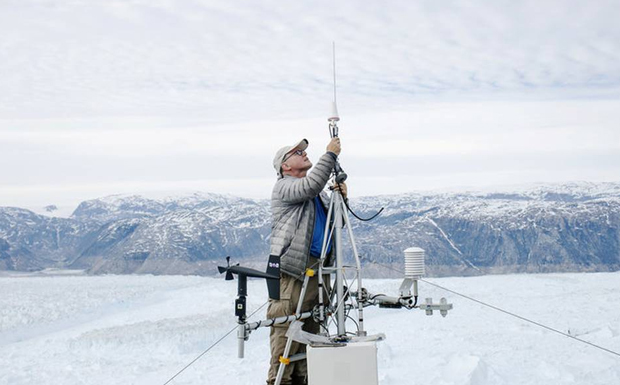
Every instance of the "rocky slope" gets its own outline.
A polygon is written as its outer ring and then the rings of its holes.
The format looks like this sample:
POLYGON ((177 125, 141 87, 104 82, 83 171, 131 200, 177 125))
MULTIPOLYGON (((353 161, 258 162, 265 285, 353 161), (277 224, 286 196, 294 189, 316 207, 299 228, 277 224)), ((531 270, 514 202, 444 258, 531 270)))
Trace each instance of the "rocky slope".
MULTIPOLYGON (((351 199, 351 207, 362 216, 368 216, 382 206, 386 208, 380 217, 370 222, 361 222, 351 218, 358 247, 371 274, 378 272, 370 261, 402 268, 402 250, 413 245, 426 249, 428 270, 433 274, 477 274, 493 272, 594 271, 616 270, 620 268, 620 184, 579 183, 532 188, 500 193, 495 192, 421 193, 351 199)), ((157 200, 136 196, 115 196, 83 202, 68 219, 46 217, 18 208, 0 208, 0 270, 35 270, 52 267, 85 269, 92 273, 214 274, 216 265, 228 254, 238 259, 263 262, 268 252, 270 222, 268 202, 209 194, 195 195, 157 200)))
POLYGON ((474 273, 483 272, 523 272, 613 270, 620 268, 620 191, 616 185, 607 185, 608 189, 595 189, 590 185, 567 185, 559 187, 539 189, 510 194, 481 193, 426 195, 411 194, 403 196, 361 199, 362 207, 387 207, 381 218, 368 224, 357 224, 355 228, 361 247, 360 253, 375 254, 379 260, 390 261, 385 251, 392 250, 396 259, 403 258, 396 252, 414 244, 427 250, 432 264, 437 266, 436 273, 441 271, 440 266, 449 266, 448 272, 474 273), (374 244, 365 244, 365 239, 373 240, 374 244))

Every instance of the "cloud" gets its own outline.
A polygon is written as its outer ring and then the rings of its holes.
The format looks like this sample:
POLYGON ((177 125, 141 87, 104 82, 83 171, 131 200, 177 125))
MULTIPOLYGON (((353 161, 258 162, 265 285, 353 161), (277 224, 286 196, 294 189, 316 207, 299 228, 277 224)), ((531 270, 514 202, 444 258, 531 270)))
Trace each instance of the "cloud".
MULTIPOLYGON (((271 159, 277 148, 305 137, 311 141, 310 156, 316 160, 327 142, 326 117, 332 97, 332 40, 337 42, 337 74, 343 155, 358 178, 392 178, 395 182, 405 175, 418 186, 432 187, 470 179, 470 183, 501 181, 511 174, 519 182, 567 177, 607 179, 619 170, 609 162, 617 156, 620 139, 616 127, 620 117, 620 27, 616 20, 620 5, 616 1, 430 2, 396 1, 390 3, 346 1, 258 2, 170 1, 32 0, 3 2, 0 7, 0 160, 5 166, 1 186, 16 189, 39 186, 71 192, 61 186, 108 186, 151 184, 164 185, 196 180, 217 180, 237 192, 236 180, 272 180, 271 159), (419 161, 431 166, 424 175, 412 172, 419 161), (568 154, 587 161, 577 168, 568 154), (462 165, 479 170, 465 173, 462 165), (398 169, 399 164, 407 165, 407 172, 398 169), (536 170, 532 158, 542 164, 536 170), (553 161, 562 158, 566 167, 553 161)), ((362 194, 375 193, 377 184, 369 182, 357 189, 362 194)))
POLYGON ((111 2, 95 1, 2 3, 1 30, 3 37, 0 65, 1 78, 0 117, 161 116, 200 116, 212 119, 234 119, 240 115, 248 117, 291 116, 316 113, 331 93, 331 41, 337 41, 340 94, 359 110, 396 101, 416 101, 444 95, 459 99, 476 95, 492 99, 505 94, 532 95, 533 89, 548 97, 595 95, 612 90, 617 97, 620 83, 620 30, 613 15, 620 11, 618 3, 601 1, 593 3, 555 1, 537 2, 392 2, 388 5, 353 2, 237 2, 224 5, 208 1, 185 2, 111 2))

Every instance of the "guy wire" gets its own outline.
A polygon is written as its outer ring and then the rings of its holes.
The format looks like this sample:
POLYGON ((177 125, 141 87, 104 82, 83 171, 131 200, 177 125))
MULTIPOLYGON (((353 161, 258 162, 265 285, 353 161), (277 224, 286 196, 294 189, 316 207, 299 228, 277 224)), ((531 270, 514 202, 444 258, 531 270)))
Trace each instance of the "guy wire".
MULTIPOLYGON (((184 371, 192 365, 197 361, 209 351, 223 340, 234 331, 238 328, 238 325, 234 325, 236 326, 230 330, 214 343, 183 368, 179 371, 167 381, 162 385, 166 385, 168 384, 184 371)), ((270 302, 268 300, 264 303, 247 317, 246 320, 250 318, 259 311, 266 305, 270 302)), ((309 267, 309 268, 313 269, 317 266, 319 262, 318 261, 309 267)), ((298 276, 301 277, 306 273, 304 272, 298 276)))
MULTIPOLYGON (((463 294, 431 282, 421 278, 418 280, 464 298, 495 310, 540 327, 545 329, 570 338, 579 342, 586 344, 614 355, 620 357, 620 353, 593 343, 587 341, 553 328, 527 318, 497 307, 463 294)), ((401 271, 395 269, 381 264, 368 258, 364 258, 365 260, 390 270, 401 272, 401 271)))
MULTIPOLYGON (((197 361, 204 355, 223 340, 234 331, 238 329, 238 325, 237 325, 229 331, 199 355, 182 369, 179 371, 167 381, 162 385, 166 385, 168 384, 184 371, 192 365, 197 361)), ((250 318, 265 306, 269 301, 267 301, 263 304, 251 314, 246 318, 250 318)))

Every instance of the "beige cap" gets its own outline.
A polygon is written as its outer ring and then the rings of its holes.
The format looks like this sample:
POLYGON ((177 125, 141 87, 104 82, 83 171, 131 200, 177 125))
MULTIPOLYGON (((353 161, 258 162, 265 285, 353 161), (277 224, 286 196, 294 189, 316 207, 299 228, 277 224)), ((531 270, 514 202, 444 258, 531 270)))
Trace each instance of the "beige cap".
POLYGON ((281 148, 277 151, 275 156, 273 160, 273 166, 276 171, 279 178, 283 177, 282 176, 281 171, 282 164, 284 159, 286 155, 296 150, 300 150, 304 151, 308 147, 308 143, 309 143, 307 139, 303 139, 292 146, 286 146, 281 148))

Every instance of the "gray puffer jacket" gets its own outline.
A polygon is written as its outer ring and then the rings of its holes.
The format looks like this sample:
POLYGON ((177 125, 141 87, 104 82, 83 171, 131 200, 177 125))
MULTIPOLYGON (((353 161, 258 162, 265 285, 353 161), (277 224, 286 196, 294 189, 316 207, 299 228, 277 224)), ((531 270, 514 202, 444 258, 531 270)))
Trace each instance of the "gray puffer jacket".
POLYGON ((335 155, 327 152, 319 160, 312 170, 304 178, 298 178, 291 176, 285 176, 277 181, 273 189, 271 201, 272 221, 272 230, 270 244, 270 254, 280 256, 280 267, 281 271, 301 280, 304 272, 309 263, 310 248, 313 236, 315 217, 314 197, 320 196, 326 208, 329 203, 329 199, 326 193, 322 192, 329 178, 335 163, 335 155))

